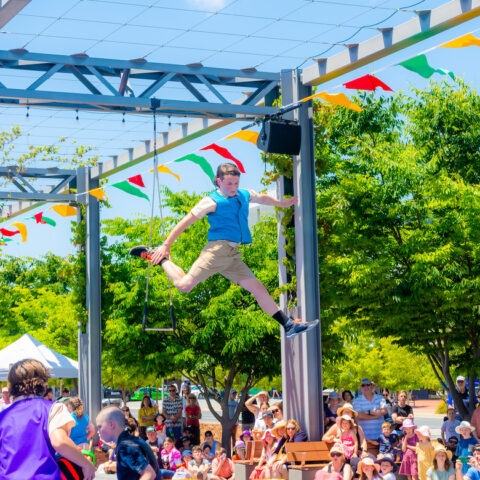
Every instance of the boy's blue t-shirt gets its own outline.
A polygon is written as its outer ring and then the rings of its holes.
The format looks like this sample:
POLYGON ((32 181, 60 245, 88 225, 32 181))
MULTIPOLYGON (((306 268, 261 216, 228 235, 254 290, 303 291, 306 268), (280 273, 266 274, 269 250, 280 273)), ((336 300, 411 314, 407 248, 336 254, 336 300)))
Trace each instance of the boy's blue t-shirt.
MULTIPOLYGON (((467 457, 472 455, 473 446, 479 443, 475 437, 471 437, 466 439, 462 438, 459 440, 456 451, 456 457, 467 457)), ((468 464, 462 464, 462 474, 466 474, 470 467, 468 464)))
POLYGON ((383 454, 388 453, 392 453, 393 451, 393 447, 394 443, 398 441, 398 435, 394 433, 392 433, 387 438, 383 433, 378 437, 377 441, 379 442, 379 453, 383 454))

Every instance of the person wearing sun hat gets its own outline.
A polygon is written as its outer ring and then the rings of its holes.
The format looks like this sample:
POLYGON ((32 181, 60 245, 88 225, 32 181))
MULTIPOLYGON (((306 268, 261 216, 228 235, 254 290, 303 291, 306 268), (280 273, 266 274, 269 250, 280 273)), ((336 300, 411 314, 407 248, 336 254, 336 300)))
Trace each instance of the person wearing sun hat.
POLYGON ((264 445, 260 459, 258 464, 255 468, 250 477, 252 480, 255 479, 271 478, 271 472, 270 467, 274 459, 274 454, 276 443, 276 438, 268 428, 264 433, 261 439, 264 445))
POLYGON ((426 474, 427 480, 454 480, 455 476, 455 471, 451 462, 452 456, 451 452, 446 449, 443 445, 437 445, 434 450, 434 454, 433 465, 428 469, 426 474))
POLYGON ((378 473, 377 468, 376 470, 375 460, 370 457, 366 457, 361 460, 358 465, 357 473, 359 476, 360 480, 382 480, 378 473))
POLYGON ((392 457, 388 455, 378 459, 375 462, 379 467, 382 479, 383 480, 395 480, 395 476, 394 473, 397 469, 397 465, 392 457))
POLYGON ((416 446, 418 442, 418 438, 414 431, 417 427, 412 419, 408 418, 404 420, 400 429, 404 434, 402 441, 402 445, 403 457, 399 472, 399 475, 407 476, 408 480, 413 480, 417 478, 418 474, 418 466, 416 452, 416 446))
POLYGON ((434 457, 434 446, 431 440, 431 433, 429 427, 424 425, 414 430, 419 440, 416 446, 417 461, 418 469, 418 476, 419 480, 426 480, 426 475, 428 470, 433 463, 434 457))
POLYGON ((271 433, 275 438, 279 439, 283 437, 285 433, 286 426, 286 422, 283 420, 278 422, 277 422, 273 428, 271 429, 271 433))
MULTIPOLYGON (((475 429, 468 421, 462 421, 459 426, 455 427, 455 432, 461 435, 461 437, 458 443, 456 452, 456 456, 461 459, 459 460, 466 459, 470 456, 472 447, 479 443, 477 438, 472 435, 475 429)), ((466 474, 469 468, 468 462, 464 461, 462 468, 462 473, 466 474)))
POLYGON ((320 480, 328 474, 335 473, 339 475, 345 480, 350 480, 353 476, 353 472, 351 467, 347 462, 344 454, 344 450, 342 445, 338 443, 335 443, 330 450, 330 454, 331 462, 324 467, 319 471, 315 474, 315 480, 320 480))

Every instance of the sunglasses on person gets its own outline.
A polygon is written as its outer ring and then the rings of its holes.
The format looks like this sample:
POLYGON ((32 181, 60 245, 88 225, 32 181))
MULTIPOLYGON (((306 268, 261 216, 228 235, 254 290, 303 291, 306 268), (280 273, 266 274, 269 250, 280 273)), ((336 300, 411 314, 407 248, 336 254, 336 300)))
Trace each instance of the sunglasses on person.
POLYGON ((270 410, 275 414, 275 413, 279 413, 280 410, 278 409, 274 409, 270 410))
POLYGON ((176 392, 176 389, 168 389, 169 392, 176 392))
POLYGON ((330 454, 332 458, 333 457, 341 457, 342 455, 341 453, 335 452, 330 454))
POLYGON ((296 427, 287 427, 286 430, 296 430, 296 427))
POLYGON ((361 387, 367 387, 371 386, 371 383, 367 383, 365 384, 361 384, 361 387))

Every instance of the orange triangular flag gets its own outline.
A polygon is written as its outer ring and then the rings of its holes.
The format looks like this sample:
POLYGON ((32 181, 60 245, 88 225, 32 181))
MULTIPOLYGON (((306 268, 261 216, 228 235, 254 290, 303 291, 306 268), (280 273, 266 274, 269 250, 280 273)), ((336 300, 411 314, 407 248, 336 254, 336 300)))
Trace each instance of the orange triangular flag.
POLYGON ((445 43, 439 46, 441 48, 459 48, 471 46, 480 46, 480 39, 469 33, 451 41, 445 43))
POLYGON ((226 137, 225 138, 225 139, 229 139, 238 138, 238 139, 253 143, 255 145, 257 145, 257 141, 259 134, 260 133, 249 130, 241 130, 239 131, 234 133, 226 137))
POLYGON ((25 224, 20 222, 14 222, 16 223, 12 223, 10 226, 16 227, 20 233, 20 234, 22 238, 22 242, 26 242, 27 238, 27 230, 25 224))
POLYGON ((104 200, 108 201, 108 197, 107 196, 102 188, 96 188, 89 191, 88 192, 88 193, 100 200, 104 200))
MULTIPOLYGON (((164 165, 161 165, 157 167, 157 171, 161 173, 167 173, 172 175, 177 178, 177 179, 180 183, 180 176, 172 172, 168 167, 164 165)), ((153 172, 154 170, 153 168, 148 171, 153 172)))
POLYGON ((350 101, 346 95, 342 93, 336 94, 329 94, 325 92, 319 92, 311 97, 318 97, 328 102, 341 106, 348 108, 355 111, 360 112, 363 110, 360 106, 350 101))
POLYGON ((63 205, 56 205, 49 207, 49 209, 53 209, 55 212, 64 217, 73 216, 77 214, 77 209, 74 207, 69 205, 65 205, 61 204, 63 205))

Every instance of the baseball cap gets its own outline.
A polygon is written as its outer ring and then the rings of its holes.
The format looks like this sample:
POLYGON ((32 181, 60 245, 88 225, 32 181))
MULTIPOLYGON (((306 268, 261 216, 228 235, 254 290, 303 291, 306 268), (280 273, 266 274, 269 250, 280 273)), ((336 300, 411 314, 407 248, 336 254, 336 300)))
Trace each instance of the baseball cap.
POLYGON ((183 436, 181 439, 182 442, 189 441, 190 441, 190 437, 186 436, 183 436))
POLYGON ((464 382, 466 381, 466 378, 463 376, 457 376, 456 381, 457 382, 461 381, 464 382))
POLYGON ((3 387, 2 390, 2 394, 4 392, 8 393, 9 391, 7 387, 3 387))
POLYGON ((182 459, 183 457, 188 455, 188 456, 192 457, 193 455, 191 450, 184 450, 182 453, 182 459))
POLYGON ((262 418, 273 418, 273 412, 272 412, 268 410, 263 413, 262 418))
POLYGON ((361 380, 361 384, 372 384, 372 381, 370 379, 366 378, 365 378, 361 380))
POLYGON ((237 391, 235 388, 234 388, 230 390, 231 395, 233 393, 235 393, 236 395, 237 391))
POLYGON ((150 426, 146 428, 146 430, 147 434, 149 432, 154 432, 156 431, 154 427, 152 426, 150 426))

